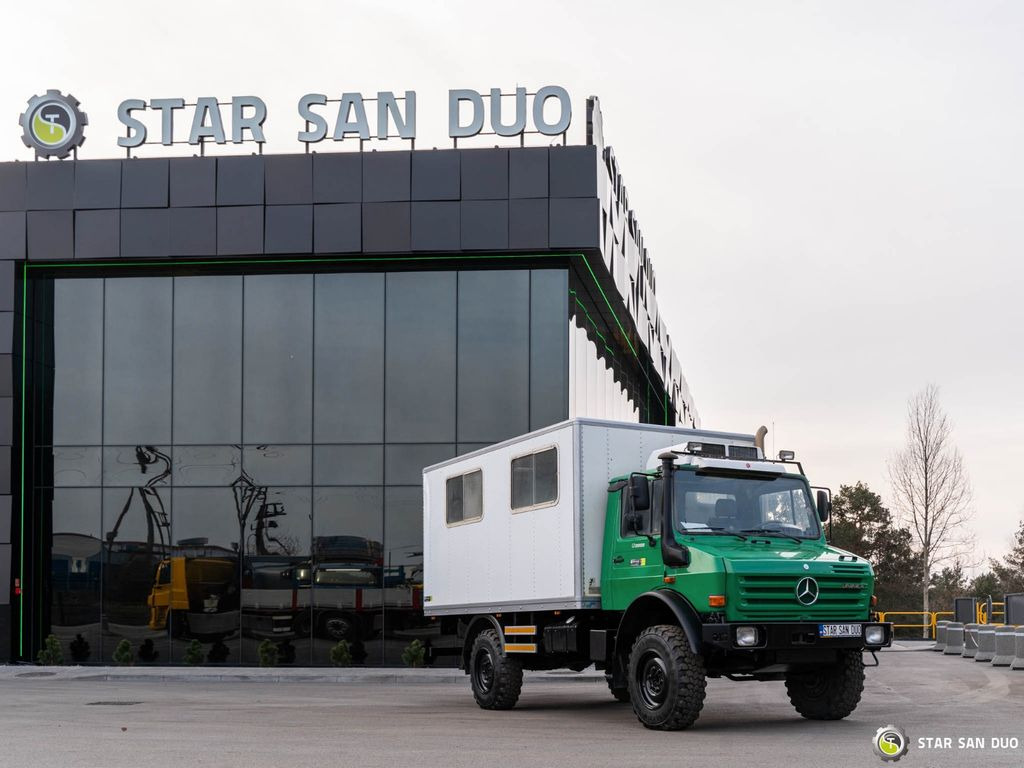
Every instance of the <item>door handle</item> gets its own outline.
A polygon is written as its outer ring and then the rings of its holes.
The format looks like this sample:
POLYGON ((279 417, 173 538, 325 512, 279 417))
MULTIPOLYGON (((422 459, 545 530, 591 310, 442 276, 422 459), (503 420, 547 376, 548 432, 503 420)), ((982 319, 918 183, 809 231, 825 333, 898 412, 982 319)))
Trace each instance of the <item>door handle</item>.
POLYGON ((613 558, 613 564, 619 564, 624 562, 624 557, 620 555, 613 558))

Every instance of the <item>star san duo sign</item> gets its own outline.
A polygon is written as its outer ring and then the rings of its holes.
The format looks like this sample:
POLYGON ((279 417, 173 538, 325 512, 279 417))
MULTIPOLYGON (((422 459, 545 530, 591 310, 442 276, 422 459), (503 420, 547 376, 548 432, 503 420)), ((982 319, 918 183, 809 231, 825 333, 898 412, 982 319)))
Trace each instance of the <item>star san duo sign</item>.
MULTIPOLYGON (((183 97, 123 100, 117 108, 117 118, 125 133, 117 138, 117 146, 130 150, 148 144, 240 144, 248 142, 266 143, 264 127, 268 114, 267 104, 258 96, 235 96, 226 101, 207 95, 188 103, 183 97)), ((521 86, 508 94, 495 87, 486 94, 470 89, 455 89, 448 91, 448 135, 453 141, 483 134, 511 137, 534 133, 546 136, 564 135, 571 124, 572 108, 568 92, 561 86, 549 85, 532 92, 521 86)), ((404 139, 415 141, 417 134, 417 93, 409 90, 398 96, 391 91, 378 91, 373 97, 348 91, 333 99, 322 93, 306 93, 297 101, 297 141, 308 146, 323 141, 404 139)), ((33 96, 20 120, 26 145, 35 149, 37 157, 65 157, 82 144, 87 120, 76 99, 51 89, 43 96, 33 96)))

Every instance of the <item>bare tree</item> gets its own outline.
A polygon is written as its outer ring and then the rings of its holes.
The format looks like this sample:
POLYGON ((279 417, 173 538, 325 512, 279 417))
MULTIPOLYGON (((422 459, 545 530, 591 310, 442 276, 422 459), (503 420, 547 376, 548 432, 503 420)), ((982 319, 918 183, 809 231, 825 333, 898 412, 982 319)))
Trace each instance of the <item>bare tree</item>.
MULTIPOLYGON (((890 459, 888 467, 895 505, 904 517, 912 532, 921 562, 923 582, 922 586, 923 610, 929 611, 929 584, 932 571, 937 565, 955 558, 971 543, 972 537, 966 526, 971 517, 972 488, 962 457, 951 441, 952 426, 939 401, 939 389, 934 385, 930 385, 909 399, 907 411, 907 441, 905 447, 890 459)), ((924 636, 929 636, 925 627, 924 636)))

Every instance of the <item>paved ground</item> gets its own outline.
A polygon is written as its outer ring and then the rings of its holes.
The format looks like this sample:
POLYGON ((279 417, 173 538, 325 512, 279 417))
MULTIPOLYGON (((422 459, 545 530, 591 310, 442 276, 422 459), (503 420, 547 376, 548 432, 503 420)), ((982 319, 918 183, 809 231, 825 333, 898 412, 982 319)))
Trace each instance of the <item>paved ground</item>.
POLYGON ((794 715, 781 684, 710 681, 704 712, 694 729, 676 733, 651 733, 638 725, 628 706, 614 703, 598 677, 530 679, 518 707, 509 713, 478 710, 464 681, 451 685, 451 675, 375 678, 376 682, 318 682, 313 678, 262 682, 181 678, 97 679, 96 669, 42 678, 34 668, 6 668, 0 676, 0 766, 80 768, 132 766, 243 766, 247 768, 419 766, 559 766, 740 766, 744 768, 881 766, 869 747, 876 728, 892 722, 907 729, 914 747, 898 766, 1024 766, 1024 674, 924 651, 888 651, 881 655, 882 667, 868 671, 868 686, 859 709, 847 721, 811 724, 794 715), (1017 749, 958 750, 958 737, 1010 737, 1021 740, 1017 749), (915 744, 920 736, 951 737, 952 749, 923 750, 915 744))

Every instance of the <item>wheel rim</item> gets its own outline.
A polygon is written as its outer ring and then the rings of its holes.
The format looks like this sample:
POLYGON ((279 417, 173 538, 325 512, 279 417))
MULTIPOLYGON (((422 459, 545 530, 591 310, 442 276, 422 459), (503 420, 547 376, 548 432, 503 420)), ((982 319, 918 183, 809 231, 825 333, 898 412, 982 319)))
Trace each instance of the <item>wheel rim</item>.
POLYGON ((649 709, 657 709, 665 702, 668 691, 668 671, 664 661, 656 652, 648 652, 641 659, 637 667, 637 687, 644 706, 649 709))
POLYGON ((481 649, 477 654, 474 664, 474 679, 478 689, 483 693, 489 693, 494 684, 494 660, 491 652, 487 649, 481 649))
POLYGON ((333 639, 338 640, 347 639, 350 631, 350 625, 345 619, 337 618, 332 618, 325 621, 325 628, 329 636, 333 639))

